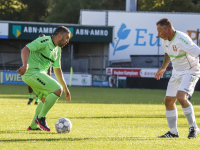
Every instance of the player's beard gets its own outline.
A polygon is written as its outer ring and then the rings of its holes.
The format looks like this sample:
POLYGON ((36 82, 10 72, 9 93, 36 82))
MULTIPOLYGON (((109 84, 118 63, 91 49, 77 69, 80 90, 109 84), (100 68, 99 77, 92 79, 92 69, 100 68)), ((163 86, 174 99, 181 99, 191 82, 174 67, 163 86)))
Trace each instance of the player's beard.
POLYGON ((58 44, 58 46, 62 48, 66 45, 68 44, 66 43, 63 44, 61 40, 58 44))
POLYGON ((60 48, 63 48, 66 44, 67 46, 67 43, 65 44, 60 48))

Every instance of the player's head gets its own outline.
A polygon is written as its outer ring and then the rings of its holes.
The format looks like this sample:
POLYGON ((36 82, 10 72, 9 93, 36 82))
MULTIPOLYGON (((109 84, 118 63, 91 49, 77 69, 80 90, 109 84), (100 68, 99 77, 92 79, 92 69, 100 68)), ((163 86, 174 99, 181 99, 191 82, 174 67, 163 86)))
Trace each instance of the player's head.
POLYGON ((170 34, 171 30, 175 30, 173 28, 173 26, 170 20, 166 18, 162 18, 164 19, 160 19, 156 24, 157 26, 158 36, 165 40, 167 40, 169 37, 169 32, 170 34))
POLYGON ((64 47, 68 42, 69 44, 69 40, 71 32, 70 31, 67 27, 63 26, 58 26, 60 27, 57 27, 53 34, 53 37, 56 37, 54 42, 57 46, 62 47, 64 47))
POLYGON ((41 34, 37 37, 41 37, 45 36, 45 34, 41 34))

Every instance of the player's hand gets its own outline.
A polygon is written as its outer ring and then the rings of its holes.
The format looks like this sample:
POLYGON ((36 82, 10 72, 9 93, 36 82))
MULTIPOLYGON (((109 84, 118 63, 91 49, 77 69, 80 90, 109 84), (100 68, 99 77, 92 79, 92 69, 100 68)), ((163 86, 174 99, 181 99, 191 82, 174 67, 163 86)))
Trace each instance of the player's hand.
POLYGON ((71 96, 68 88, 64 89, 64 94, 65 92, 66 99, 68 99, 68 101, 71 101, 71 96))
POLYGON ((166 69, 160 68, 157 72, 154 77, 155 78, 158 80, 161 80, 159 79, 163 77, 163 73, 167 70, 166 69))
POLYGON ((23 66, 21 67, 17 70, 15 71, 17 72, 21 75, 23 75, 27 72, 28 68, 27 66, 23 66))

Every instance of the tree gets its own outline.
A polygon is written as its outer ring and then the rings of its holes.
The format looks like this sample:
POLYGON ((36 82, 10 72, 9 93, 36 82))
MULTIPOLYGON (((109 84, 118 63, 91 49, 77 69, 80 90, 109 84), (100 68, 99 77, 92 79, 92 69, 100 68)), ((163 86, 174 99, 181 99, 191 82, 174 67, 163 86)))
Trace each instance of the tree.
POLYGON ((138 11, 150 11, 167 12, 200 12, 200 0, 153 0, 155 1, 149 0, 142 0, 138 1, 138 11))
MULTIPOLYGON (((0 0, 0 20, 23 21, 46 22, 72 23, 78 23, 81 9, 100 10, 125 10, 126 0, 0 0)), ((169 12, 200 12, 200 0, 137 0, 137 11, 148 11, 169 12)))
POLYGON ((107 10, 126 10, 126 1, 124 0, 103 0, 102 4, 102 8, 100 9, 107 10))
POLYGON ((40 22, 44 22, 44 20, 47 16, 50 8, 51 8, 55 1, 56 0, 20 0, 21 2, 27 6, 28 7, 22 8, 20 12, 22 17, 23 14, 22 21, 31 21, 40 22))
POLYGON ((27 6, 22 3, 16 0, 0 0, 0 20, 19 20, 20 18, 20 10, 26 7, 27 6))
POLYGON ((152 0, 154 1, 150 0, 138 0, 137 3, 138 1, 137 6, 137 10, 140 11, 152 11, 156 8, 162 6, 160 5, 164 4, 164 0, 152 0))
POLYGON ((43 22, 46 17, 47 17, 48 13, 51 9, 51 7, 56 0, 0 0, 0 19, 2 20, 21 21, 41 21, 43 22))
POLYGON ((44 20, 47 22, 52 22, 69 23, 78 23, 80 14, 80 10, 83 9, 101 9, 101 2, 102 0, 95 1, 93 0, 68 0, 62 1, 64 0, 58 0, 51 12, 50 12, 48 17, 44 20))

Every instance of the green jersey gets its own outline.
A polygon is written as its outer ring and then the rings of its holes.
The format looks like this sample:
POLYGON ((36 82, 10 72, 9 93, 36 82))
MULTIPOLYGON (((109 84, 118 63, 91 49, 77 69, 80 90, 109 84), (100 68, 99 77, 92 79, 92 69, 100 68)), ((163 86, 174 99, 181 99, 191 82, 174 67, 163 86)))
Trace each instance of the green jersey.
POLYGON ((30 52, 28 60, 29 68, 28 66, 28 71, 35 70, 35 69, 38 70, 47 72, 47 71, 51 65, 52 66, 56 68, 60 68, 61 66, 60 60, 61 58, 61 49, 59 46, 55 46, 53 42, 51 37, 49 36, 43 36, 45 37, 40 37, 30 43, 26 45, 30 50, 30 52))

